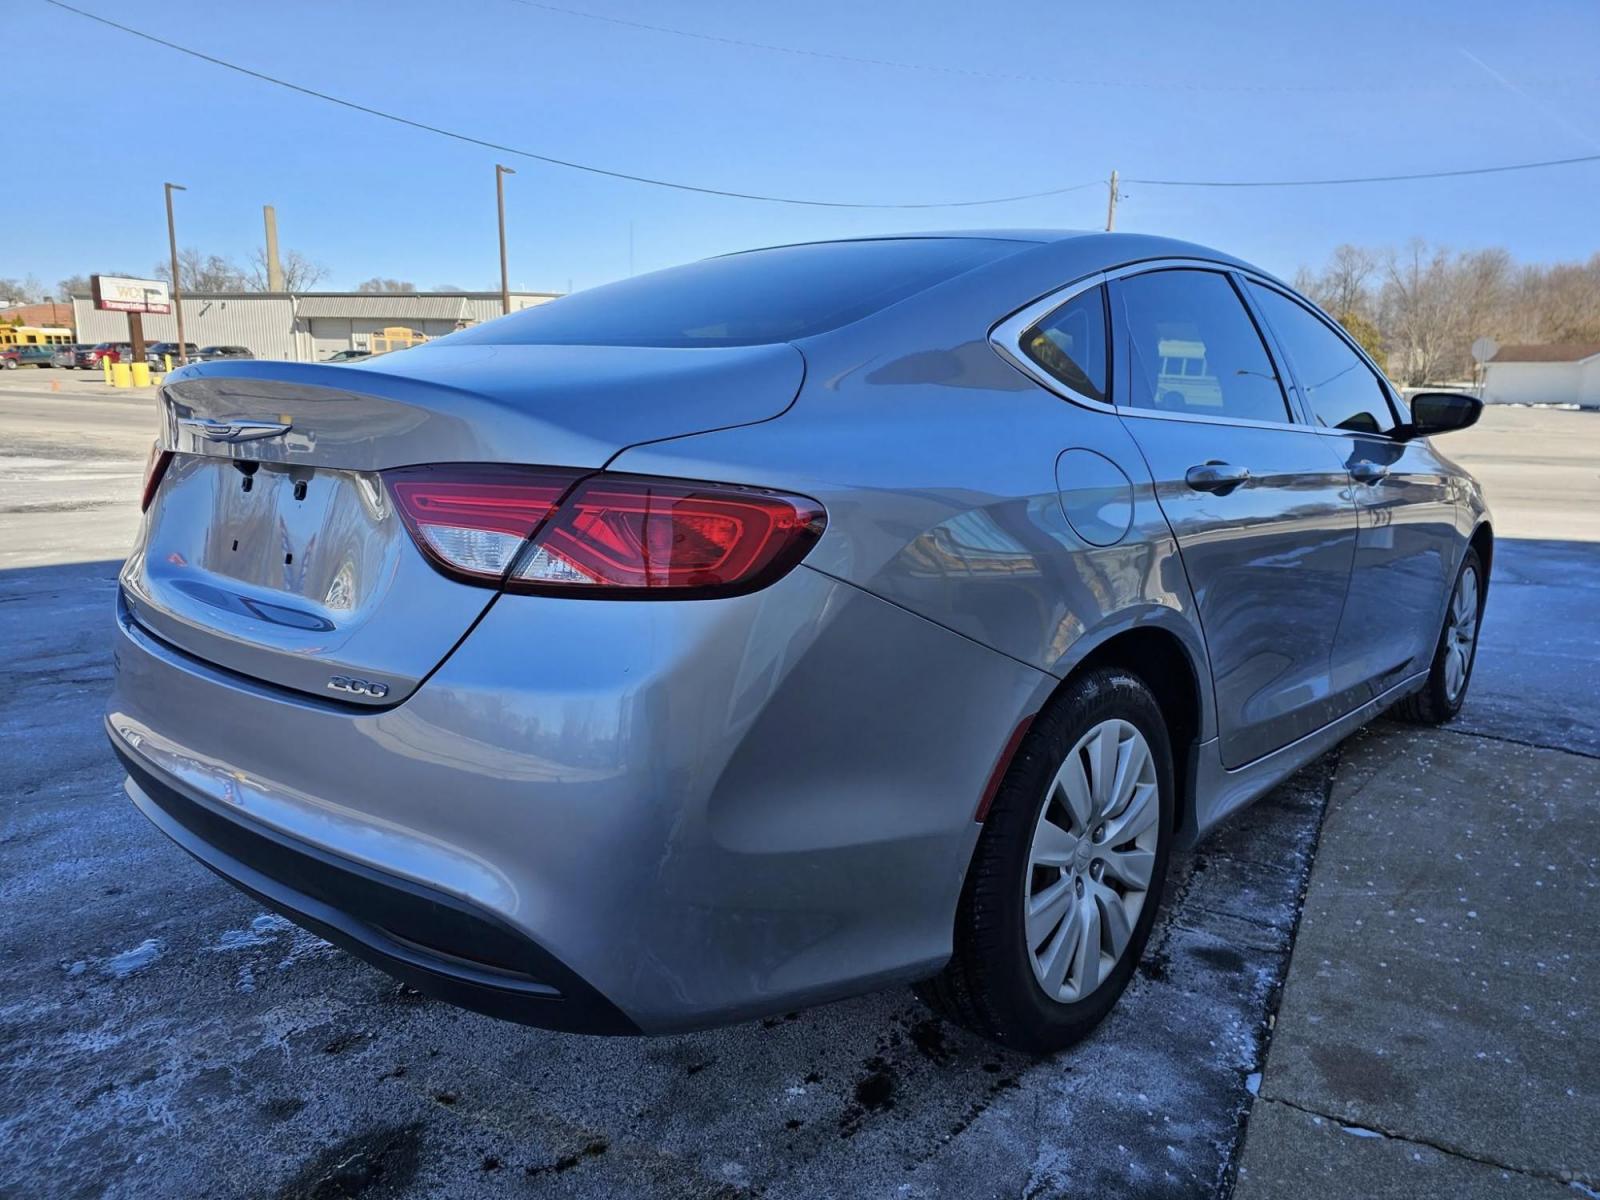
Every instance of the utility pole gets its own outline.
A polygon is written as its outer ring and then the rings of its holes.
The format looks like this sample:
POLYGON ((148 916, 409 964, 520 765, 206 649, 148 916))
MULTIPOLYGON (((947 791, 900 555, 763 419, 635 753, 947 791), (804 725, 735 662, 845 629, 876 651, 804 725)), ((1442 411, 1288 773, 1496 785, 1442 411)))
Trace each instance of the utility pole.
POLYGON ((1114 169, 1110 175, 1109 184, 1109 192, 1106 231, 1114 231, 1116 210, 1119 194, 1119 173, 1114 169))
POLYGON ((284 277, 279 252, 275 208, 272 204, 263 206, 265 233, 265 249, 267 284, 268 292, 279 293, 285 290, 284 277))
POLYGON ((173 192, 187 190, 184 186, 166 182, 164 186, 169 239, 171 279, 171 297, 177 325, 178 357, 180 365, 186 362, 186 345, 180 281, 178 247, 175 230, 173 203, 173 192))
POLYGON ((505 212, 503 180, 505 175, 517 173, 513 169, 497 163, 496 168, 496 181, 498 216, 500 261, 502 310, 504 314, 510 314, 511 308, 505 223, 505 212))

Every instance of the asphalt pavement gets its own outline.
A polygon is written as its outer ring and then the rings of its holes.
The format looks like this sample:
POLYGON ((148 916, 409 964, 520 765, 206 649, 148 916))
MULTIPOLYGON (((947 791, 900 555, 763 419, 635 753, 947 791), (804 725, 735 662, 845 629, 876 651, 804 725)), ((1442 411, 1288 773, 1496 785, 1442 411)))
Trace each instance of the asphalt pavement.
POLYGON ((1112 1018, 1085 1045, 1045 1063, 1004 1054, 935 1018, 904 988, 710 1033, 658 1039, 593 1039, 510 1026, 429 1001, 267 913, 174 848, 127 803, 100 729, 116 568, 137 524, 135 495, 155 416, 150 395, 110 395, 95 379, 16 371, 0 378, 0 824, 0 1196, 675 1196, 862 1197, 1334 1195, 1577 1195, 1600 1184, 1593 1001, 1599 908, 1596 678, 1600 676, 1600 414, 1501 409, 1446 445, 1508 497, 1475 690, 1459 723, 1442 732, 1378 723, 1297 776, 1179 861, 1147 960, 1112 1018))

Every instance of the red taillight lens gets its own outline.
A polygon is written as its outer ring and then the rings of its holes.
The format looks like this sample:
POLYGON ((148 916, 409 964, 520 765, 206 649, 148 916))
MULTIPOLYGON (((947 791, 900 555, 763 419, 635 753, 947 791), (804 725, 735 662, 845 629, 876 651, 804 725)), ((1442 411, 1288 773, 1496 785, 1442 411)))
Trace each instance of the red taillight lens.
POLYGON ((158 445, 152 445, 146 467, 140 507, 142 512, 147 511, 174 456, 174 451, 161 449, 158 445))
POLYGON ((821 533, 825 518, 820 506, 808 499, 748 488, 601 475, 583 481, 535 539, 534 552, 521 563, 508 582, 514 589, 618 596, 669 592, 678 597, 730 595, 755 590, 778 578, 799 561, 821 533))
POLYGON ((407 527, 429 558, 447 573, 476 582, 501 581, 511 591, 613 598, 704 598, 742 594, 768 585, 796 565, 823 531, 826 516, 816 501, 754 488, 595 473, 579 481, 579 473, 531 468, 442 466, 389 471, 385 475, 407 527))
POLYGON ((515 560, 519 549, 547 518, 578 477, 578 472, 537 470, 505 466, 405 468, 384 473, 399 512, 416 542, 434 563, 448 573, 486 582, 499 581, 515 560))

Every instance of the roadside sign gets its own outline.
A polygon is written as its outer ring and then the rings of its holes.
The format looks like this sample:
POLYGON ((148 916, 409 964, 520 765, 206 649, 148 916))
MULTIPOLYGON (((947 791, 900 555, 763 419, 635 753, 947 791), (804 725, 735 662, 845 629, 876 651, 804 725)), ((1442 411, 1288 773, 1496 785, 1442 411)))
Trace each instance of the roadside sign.
POLYGON ((1492 359, 1499 349, 1499 345, 1492 337, 1482 336, 1473 341, 1470 348, 1471 355, 1476 363, 1483 364, 1492 359))
POLYGON ((91 279, 91 289, 95 309, 133 313, 166 314, 172 312, 169 285, 165 281, 100 275, 93 275, 91 279))

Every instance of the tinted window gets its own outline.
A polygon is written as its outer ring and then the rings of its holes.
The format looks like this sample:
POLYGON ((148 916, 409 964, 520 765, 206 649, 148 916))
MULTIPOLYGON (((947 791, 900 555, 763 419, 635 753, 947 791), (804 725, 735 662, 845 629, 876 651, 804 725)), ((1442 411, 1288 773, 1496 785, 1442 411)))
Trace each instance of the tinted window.
POLYGON ((1249 285, 1272 330, 1276 334, 1308 404, 1319 423, 1327 427, 1367 433, 1388 433, 1395 425, 1388 400, 1375 374, 1341 337, 1309 310, 1276 290, 1253 282, 1249 285))
POLYGON ((1275 369, 1254 324, 1229 280, 1219 272, 1176 270, 1137 275, 1120 281, 1115 294, 1120 302, 1130 378, 1124 401, 1132 407, 1179 414, 1288 423, 1288 408, 1275 369))
POLYGON ((680 347, 751 345, 792 340, 826 332, 859 319, 975 267, 1027 248, 1027 243, 986 239, 938 238, 825 243, 771 249, 714 258, 587 290, 451 335, 455 343, 613 345, 680 347))
POLYGON ((1022 337, 1022 348, 1033 361, 1072 390, 1091 399, 1107 400, 1107 340, 1103 289, 1097 287, 1074 298, 1027 331, 1022 337))

